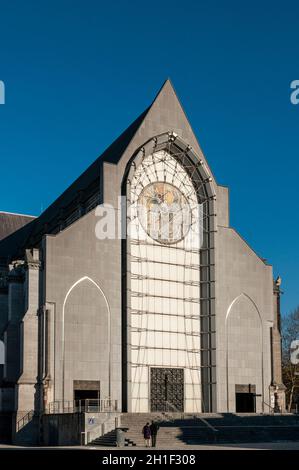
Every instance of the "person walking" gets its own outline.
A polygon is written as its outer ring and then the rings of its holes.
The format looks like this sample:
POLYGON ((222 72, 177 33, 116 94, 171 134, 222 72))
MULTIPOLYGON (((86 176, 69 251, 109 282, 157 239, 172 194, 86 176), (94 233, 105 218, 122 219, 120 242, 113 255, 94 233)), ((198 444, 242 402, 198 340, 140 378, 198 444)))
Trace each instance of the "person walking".
POLYGON ((149 423, 145 423, 147 424, 143 427, 143 430, 142 430, 145 442, 145 447, 150 447, 151 431, 149 423))
POLYGON ((159 424, 153 421, 152 422, 150 426, 151 435, 152 439, 152 447, 156 447, 157 434, 159 429, 159 424))

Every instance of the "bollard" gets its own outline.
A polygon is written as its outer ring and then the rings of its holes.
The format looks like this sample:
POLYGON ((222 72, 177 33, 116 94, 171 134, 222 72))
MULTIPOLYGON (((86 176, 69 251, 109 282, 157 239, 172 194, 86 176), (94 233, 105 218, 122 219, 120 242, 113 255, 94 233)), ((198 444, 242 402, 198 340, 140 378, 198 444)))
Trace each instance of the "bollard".
POLYGON ((125 442, 125 438, 123 429, 121 428, 117 428, 116 431, 116 446, 119 447, 124 447, 125 442))

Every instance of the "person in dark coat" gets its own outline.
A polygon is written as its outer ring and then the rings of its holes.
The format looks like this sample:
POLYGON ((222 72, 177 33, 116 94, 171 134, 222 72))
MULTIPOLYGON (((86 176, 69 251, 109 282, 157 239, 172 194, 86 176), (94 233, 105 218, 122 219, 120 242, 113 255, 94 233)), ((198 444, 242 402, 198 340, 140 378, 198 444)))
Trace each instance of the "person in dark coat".
POLYGON ((152 447, 156 447, 157 434, 159 429, 159 425, 153 421, 152 422, 150 426, 151 435, 152 439, 152 447))
POLYGON ((149 423, 145 423, 147 424, 143 427, 143 430, 142 430, 145 442, 145 446, 148 447, 150 447, 151 431, 149 423))

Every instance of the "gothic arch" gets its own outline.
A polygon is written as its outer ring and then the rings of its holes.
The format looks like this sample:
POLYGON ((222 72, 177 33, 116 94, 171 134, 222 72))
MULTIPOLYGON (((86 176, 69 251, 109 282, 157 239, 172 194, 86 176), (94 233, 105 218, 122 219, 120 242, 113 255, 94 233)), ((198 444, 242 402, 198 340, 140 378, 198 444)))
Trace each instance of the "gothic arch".
MULTIPOLYGON (((227 396, 227 412, 231 411, 229 401, 230 403, 230 392, 229 388, 230 384, 230 366, 229 355, 230 339, 229 328, 229 324, 236 311, 236 315, 238 312, 237 307, 239 303, 243 300, 251 307, 251 312, 254 312, 256 320, 257 318, 258 320, 259 336, 258 340, 260 340, 260 356, 261 384, 261 392, 263 397, 264 391, 264 373, 263 358, 264 354, 263 333, 263 323, 261 315, 259 310, 255 302, 250 296, 245 293, 240 293, 231 303, 227 310, 225 321, 225 341, 226 345, 225 349, 226 353, 226 374, 227 396)), ((248 320, 249 316, 242 318, 248 320)), ((246 330, 246 328, 243 328, 242 331, 246 330)), ((241 344, 241 337, 240 342, 241 344)))
MULTIPOLYGON (((215 292, 215 255, 214 251, 215 247, 216 214, 216 194, 214 181, 205 162, 199 158, 190 146, 174 132, 170 131, 153 137, 148 140, 134 152, 125 169, 122 182, 122 195, 127 198, 131 191, 132 183, 136 170, 139 166, 143 166, 143 161, 149 156, 159 152, 164 151, 171 155, 186 172, 191 180, 195 190, 198 204, 203 206, 204 218, 204 246, 199 250, 200 257, 199 268, 201 277, 199 298, 200 304, 200 328, 201 348, 200 361, 202 408, 203 412, 211 412, 216 410, 216 351, 215 292)), ((123 335, 122 342, 123 348, 122 352, 123 356, 123 384, 129 384, 131 379, 126 365, 130 362, 130 344, 128 344, 128 338, 130 334, 130 294, 131 286, 129 276, 127 276, 127 255, 131 250, 125 238, 122 242, 122 263, 123 281, 122 290, 123 302, 122 315, 123 335)), ((125 412, 130 398, 127 391, 123 389, 123 401, 125 412)), ((125 220, 128 220, 124 207, 125 220)))
POLYGON ((74 290, 82 283, 87 282, 97 288, 104 300, 106 308, 107 316, 108 346, 108 373, 109 399, 111 396, 111 313, 109 303, 107 298, 104 292, 100 286, 91 277, 85 276, 75 282, 69 289, 64 299, 62 310, 62 373, 62 399, 64 402, 65 377, 65 310, 68 298, 74 290))
POLYGON ((226 318, 225 322, 227 325, 227 321, 232 309, 232 308, 237 301, 243 297, 247 298, 253 305, 258 315, 261 322, 262 324, 262 319, 258 308, 254 301, 252 300, 250 296, 245 293, 242 293, 233 300, 230 305, 228 309, 226 314, 226 318))

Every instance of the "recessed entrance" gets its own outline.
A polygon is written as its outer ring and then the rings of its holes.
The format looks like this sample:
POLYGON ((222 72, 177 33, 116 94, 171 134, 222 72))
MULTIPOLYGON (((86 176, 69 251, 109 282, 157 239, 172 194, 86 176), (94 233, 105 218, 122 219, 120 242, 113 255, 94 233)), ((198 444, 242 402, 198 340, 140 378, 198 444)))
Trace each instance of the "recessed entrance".
POLYGON ((75 401, 82 400, 96 399, 97 401, 100 397, 100 391, 92 390, 74 390, 74 399, 75 401))
POLYGON ((184 411, 184 370, 175 368, 151 368, 150 390, 151 404, 151 412, 162 411, 184 411))
POLYGON ((236 412, 239 413, 246 413, 255 412, 255 397, 253 393, 236 393, 236 412))
POLYGON ((75 380, 74 383, 74 399, 75 401, 84 400, 99 400, 100 398, 100 381, 89 381, 75 380))
POLYGON ((235 397, 236 399, 236 413, 256 413, 256 389, 255 385, 250 384, 248 385, 235 385, 236 391, 235 397))

